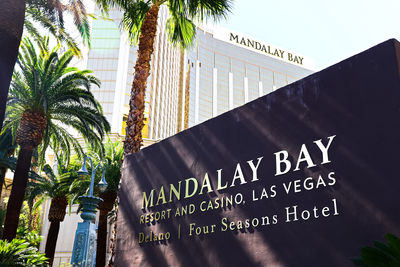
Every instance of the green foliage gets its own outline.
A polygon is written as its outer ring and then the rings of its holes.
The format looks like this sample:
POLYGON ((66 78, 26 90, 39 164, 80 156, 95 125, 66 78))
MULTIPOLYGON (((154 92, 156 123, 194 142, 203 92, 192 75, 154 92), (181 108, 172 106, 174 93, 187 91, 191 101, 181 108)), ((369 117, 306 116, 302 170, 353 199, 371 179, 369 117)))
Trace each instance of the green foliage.
POLYGON ((225 18, 231 10, 232 2, 231 0, 189 0, 185 1, 175 0, 152 0, 154 1, 146 0, 127 1, 119 0, 109 1, 114 2, 120 6, 124 12, 121 22, 121 28, 124 28, 128 32, 130 40, 136 44, 141 32, 141 28, 147 12, 153 4, 161 5, 165 3, 168 7, 170 16, 166 24, 167 33, 171 42, 184 48, 188 48, 193 44, 193 40, 196 33, 196 29, 195 22, 202 22, 210 18, 215 21, 225 18))
MULTIPOLYGON (((121 174, 121 168, 123 160, 123 145, 121 141, 117 139, 114 143, 108 136, 107 141, 104 145, 104 154, 97 153, 91 149, 88 154, 92 158, 93 162, 93 167, 100 165, 106 168, 105 174, 105 178, 108 185, 106 191, 118 191, 121 174)), ((78 179, 77 179, 71 184, 70 191, 72 197, 70 200, 70 204, 76 204, 79 196, 87 194, 89 189, 90 183, 91 175, 87 175, 78 179)), ((101 180, 102 174, 102 169, 97 169, 95 177, 95 184, 97 184, 101 180)), ((90 174, 92 173, 92 167, 89 160, 87 163, 87 168, 90 174)), ((82 163, 75 160, 70 162, 74 162, 78 167, 82 166, 82 163)), ((98 195, 98 189, 95 185, 94 190, 94 193, 98 195)), ((79 213, 81 207, 80 205, 77 211, 79 213)))
POLYGON ((23 206, 22 206, 19 218, 19 222, 17 230, 17 238, 21 238, 21 239, 25 238, 26 234, 32 231, 36 232, 40 232, 41 228, 41 215, 40 217, 41 212, 41 208, 40 206, 34 207, 34 208, 31 212, 27 201, 24 201, 23 206), (29 223, 33 224, 32 225, 32 227, 30 231, 29 223), (29 217, 32 216, 32 221, 31 223, 29 217))
POLYGON ((31 246, 24 240, 18 239, 14 239, 9 243, 4 240, 0 240, 0 266, 11 267, 11 266, 18 267, 37 267, 48 266, 47 259, 43 254, 39 253, 37 248, 31 246))
POLYGON ((29 214, 29 209, 28 205, 26 201, 23 202, 23 203, 19 217, 19 221, 17 231, 18 234, 19 232, 18 238, 22 238, 24 234, 28 232, 29 214))
POLYGON ((107 190, 112 191, 118 191, 121 175, 121 171, 123 160, 123 145, 121 141, 117 140, 113 142, 108 138, 107 142, 105 145, 105 154, 104 165, 106 169, 106 180, 108 184, 107 190))
POLYGON ((121 176, 121 170, 123 159, 123 145, 121 141, 117 139, 114 143, 108 136, 107 141, 104 145, 104 154, 94 153, 96 152, 92 151, 88 154, 93 158, 95 165, 100 164, 106 168, 105 174, 105 178, 108 185, 107 187, 107 191, 117 191, 119 184, 121 176))
POLYGON ((83 152, 79 143, 74 137, 66 126, 73 128, 95 147, 102 149, 102 141, 104 134, 110 130, 110 126, 103 114, 101 106, 90 91, 92 85, 100 86, 100 80, 90 75, 91 71, 78 69, 69 66, 74 56, 71 50, 62 53, 59 46, 49 49, 49 37, 44 37, 34 45, 31 39, 25 38, 22 43, 21 48, 7 100, 6 119, 2 130, 9 129, 15 134, 22 114, 29 110, 44 114, 47 123, 42 142, 40 146, 39 163, 44 163, 45 150, 50 146, 56 151, 64 151, 65 158, 69 159, 72 147, 77 154, 81 156, 83 152))
POLYGON ((32 246, 33 246, 39 249, 40 244, 43 239, 43 236, 39 235, 39 233, 35 231, 32 231, 26 234, 24 239, 32 246))
POLYGON ((139 37, 141 31, 141 27, 145 18, 145 16, 151 5, 151 1, 127 1, 127 2, 124 8, 124 11, 120 26, 123 29, 128 33, 131 43, 138 43, 139 37))
POLYGON ((385 236, 387 244, 381 242, 375 241, 374 243, 374 247, 366 247, 362 248, 361 253, 361 258, 353 259, 353 263, 357 266, 362 267, 400 267, 400 239, 396 236, 392 234, 386 234, 385 236))
MULTIPOLYGON (((71 210, 73 204, 78 204, 77 198, 82 195, 86 194, 89 189, 90 181, 90 177, 89 175, 83 176, 78 174, 77 179, 73 180, 69 187, 69 195, 68 199, 69 203, 69 212, 70 214, 71 210)), ((81 169, 82 165, 83 164, 81 159, 75 155, 73 156, 72 156, 70 161, 68 165, 68 170, 75 172, 77 175, 77 172, 77 171, 81 169)), ((97 172, 96 175, 95 182, 99 182, 101 178, 101 172, 97 172)), ((88 170, 91 174, 91 168, 89 163, 88 166, 88 170)))
POLYGON ((28 202, 35 202, 34 207, 35 208, 39 207, 47 198, 61 197, 65 196, 69 201, 71 205, 74 198, 74 193, 71 189, 71 187, 76 181, 81 180, 76 171, 80 169, 79 165, 80 165, 78 157, 74 155, 73 160, 65 159, 62 152, 58 154, 56 154, 57 164, 57 173, 54 172, 50 165, 46 164, 43 169, 45 176, 39 177, 33 181, 29 181, 28 185, 28 189, 29 193, 28 202))
POLYGON ((183 48, 186 49, 192 45, 192 42, 196 33, 196 26, 191 20, 186 17, 181 13, 177 13, 170 17, 167 21, 166 26, 169 39, 171 43, 175 45, 179 45, 183 48))
POLYGON ((26 0, 27 5, 26 12, 25 27, 31 32, 31 24, 33 27, 33 22, 39 23, 41 27, 48 30, 56 37, 58 41, 63 41, 68 44, 69 47, 75 49, 77 47, 75 42, 65 30, 64 19, 64 15, 70 15, 76 28, 80 34, 83 41, 90 46, 90 29, 88 17, 89 17, 82 0, 67 1, 57 0, 26 0))
POLYGON ((57 197, 68 196, 69 192, 70 185, 78 178, 76 171, 71 171, 67 168, 58 163, 58 175, 55 174, 50 165, 46 164, 43 169, 46 176, 32 183, 29 183, 29 186, 33 188, 32 190, 31 197, 44 196, 51 198, 57 197))
POLYGON ((80 57, 81 55, 81 51, 75 39, 66 31, 64 27, 58 24, 53 22, 51 18, 50 18, 45 14, 41 12, 38 8, 28 6, 26 10, 25 17, 24 27, 27 33, 35 39, 40 41, 41 36, 40 31, 37 27, 37 24, 33 23, 35 22, 42 26, 45 29, 54 36, 58 44, 66 44, 69 49, 76 55, 80 57))
POLYGON ((35 231, 29 231, 25 228, 21 228, 23 227, 17 229, 17 236, 16 234, 17 239, 24 239, 30 246, 35 247, 38 249, 39 249, 40 244, 43 239, 43 236, 39 235, 39 233, 35 231))
MULTIPOLYGON (((119 185, 121 174, 121 169, 123 157, 123 145, 121 141, 117 140, 114 142, 107 136, 107 141, 104 145, 104 153, 97 153, 94 149, 90 149, 88 155, 92 158, 93 162, 93 167, 100 165, 105 167, 105 178, 108 185, 106 191, 117 191, 119 185)), ((85 176, 75 180, 70 189, 76 197, 85 194, 88 190, 90 183, 90 174, 85 176)), ((97 169, 95 177, 95 183, 97 184, 101 179, 103 169, 97 169)), ((87 169, 91 175, 92 171, 92 167, 89 159, 87 163, 87 169)), ((78 166, 83 165, 80 162, 78 166)))

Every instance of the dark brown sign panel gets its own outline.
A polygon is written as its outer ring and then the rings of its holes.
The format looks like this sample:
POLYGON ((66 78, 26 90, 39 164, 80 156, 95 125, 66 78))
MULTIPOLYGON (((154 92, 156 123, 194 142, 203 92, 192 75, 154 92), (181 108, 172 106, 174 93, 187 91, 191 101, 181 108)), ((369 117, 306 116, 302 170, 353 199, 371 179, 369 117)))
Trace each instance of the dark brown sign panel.
POLYGON ((189 129, 126 158, 124 164, 117 232, 116 266, 165 266, 200 267, 265 266, 352 266, 351 258, 360 255, 360 249, 376 240, 381 240, 386 233, 400 234, 400 111, 399 42, 390 40, 362 53, 229 112, 189 129))

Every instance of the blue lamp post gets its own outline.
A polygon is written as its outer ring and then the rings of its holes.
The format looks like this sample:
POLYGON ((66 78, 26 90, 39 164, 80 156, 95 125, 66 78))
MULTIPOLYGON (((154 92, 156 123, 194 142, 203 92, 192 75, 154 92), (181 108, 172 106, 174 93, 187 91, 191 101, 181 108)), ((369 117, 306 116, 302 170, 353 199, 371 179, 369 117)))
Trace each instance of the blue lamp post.
POLYGON ((102 180, 98 184, 100 192, 104 192, 107 187, 107 184, 105 180, 105 168, 99 165, 93 168, 93 160, 85 155, 84 161, 82 169, 77 173, 81 175, 88 175, 89 173, 86 167, 86 161, 88 157, 90 160, 92 169, 90 187, 88 196, 80 196, 78 199, 82 205, 82 210, 81 217, 84 221, 79 223, 76 231, 72 256, 71 261, 71 265, 75 267, 90 267, 94 266, 94 260, 96 249, 96 223, 95 225, 96 217, 96 209, 98 208, 98 204, 103 201, 101 198, 93 196, 94 182, 95 174, 99 166, 103 168, 102 180))

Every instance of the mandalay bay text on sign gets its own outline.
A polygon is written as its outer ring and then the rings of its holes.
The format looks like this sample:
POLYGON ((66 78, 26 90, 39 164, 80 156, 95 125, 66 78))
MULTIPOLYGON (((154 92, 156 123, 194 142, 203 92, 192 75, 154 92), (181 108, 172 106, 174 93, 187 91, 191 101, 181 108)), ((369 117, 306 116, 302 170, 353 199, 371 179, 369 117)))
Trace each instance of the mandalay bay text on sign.
MULTIPOLYGON (((299 146, 297 151, 290 151, 297 156, 290 157, 288 151, 282 150, 274 153, 274 162, 266 162, 263 155, 257 155, 252 159, 242 162, 235 163, 234 171, 226 172, 223 168, 206 172, 200 177, 190 177, 172 184, 167 187, 154 188, 142 194, 142 210, 147 212, 140 216, 140 224, 149 226, 155 222, 159 223, 179 217, 216 210, 227 207, 234 209, 244 204, 249 205, 257 201, 275 198, 279 195, 290 195, 335 186, 336 182, 335 172, 331 170, 324 174, 322 172, 298 179, 294 179, 282 182, 278 179, 282 175, 322 165, 326 166, 331 163, 331 149, 336 136, 332 135, 299 146), (262 182, 263 179, 270 179, 273 183, 265 187, 256 186, 245 195, 239 191, 234 194, 227 194, 221 193, 233 188, 240 189, 241 186, 262 182), (173 208, 166 207, 168 203, 178 204, 182 199, 189 200, 211 193, 216 193, 214 198, 182 205, 177 205, 173 208), (275 168, 275 173, 271 177, 260 174, 259 169, 264 164, 273 164, 275 168), (310 151, 318 151, 319 157, 312 157, 310 151), (154 211, 147 211, 155 207, 162 209, 154 211)), ((195 222, 189 223, 186 230, 178 224, 178 232, 175 238, 180 239, 186 237, 204 236, 219 232, 224 232, 263 227, 280 223, 290 223, 298 221, 316 220, 327 217, 338 216, 340 212, 336 198, 330 198, 327 206, 317 203, 311 208, 304 208, 298 203, 282 207, 282 217, 265 207, 265 215, 233 221, 223 216, 214 223, 207 225, 199 225, 195 222)), ((171 232, 157 232, 149 231, 137 233, 138 243, 143 244, 172 239, 171 232)))
POLYGON ((242 33, 236 32, 219 27, 213 27, 213 30, 209 30, 214 38, 227 42, 236 46, 251 50, 254 52, 258 53, 292 64, 306 68, 310 69, 314 69, 314 63, 312 59, 299 54, 293 51, 276 46, 269 42, 267 43, 242 33))
POLYGON ((230 36, 229 41, 251 48, 269 55, 272 56, 277 57, 298 65, 303 65, 303 63, 304 57, 298 56, 291 53, 278 48, 272 48, 271 45, 266 45, 254 40, 247 38, 239 36, 241 35, 230 33, 230 36))

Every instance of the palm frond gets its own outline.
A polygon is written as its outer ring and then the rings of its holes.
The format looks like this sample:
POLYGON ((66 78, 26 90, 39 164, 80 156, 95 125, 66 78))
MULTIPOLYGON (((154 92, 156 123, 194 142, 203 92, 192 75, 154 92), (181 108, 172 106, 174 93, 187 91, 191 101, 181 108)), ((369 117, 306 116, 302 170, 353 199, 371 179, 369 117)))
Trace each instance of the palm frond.
POLYGON ((192 46, 194 37, 196 34, 196 26, 191 20, 186 17, 182 15, 182 12, 177 14, 172 14, 170 18, 167 21, 166 26, 169 39, 172 44, 180 46, 184 49, 186 49, 192 46))
POLYGON ((49 31, 53 35, 60 41, 66 42, 69 47, 76 53, 81 53, 74 39, 65 31, 64 18, 65 14, 71 15, 75 26, 80 34, 83 41, 85 43, 90 47, 90 29, 87 12, 82 0, 69 0, 69 2, 58 0, 27 0, 27 14, 28 20, 36 21, 45 29, 49 31))
POLYGON ((222 18, 226 18, 227 14, 231 12, 232 0, 168 0, 167 5, 169 10, 170 16, 167 22, 166 26, 169 38, 172 43, 176 45, 180 45, 182 48, 186 49, 193 44, 193 39, 196 33, 196 27, 194 22, 201 22, 210 18, 216 22, 222 18))
POLYGON ((90 37, 90 28, 88 18, 88 14, 87 14, 85 6, 81 0, 69 0, 69 4, 65 8, 72 14, 75 26, 76 26, 83 40, 89 47, 91 46, 90 37))
POLYGON ((208 18, 212 18, 215 22, 222 18, 226 18, 227 15, 231 12, 232 6, 232 0, 191 0, 181 1, 171 0, 168 2, 180 2, 180 3, 184 2, 188 11, 189 16, 192 18, 197 18, 202 21, 208 18))
POLYGON ((140 35, 141 31, 142 24, 147 13, 151 6, 151 1, 128 1, 126 4, 120 26, 121 29, 125 30, 128 34, 129 40, 133 43, 137 43, 140 35))

